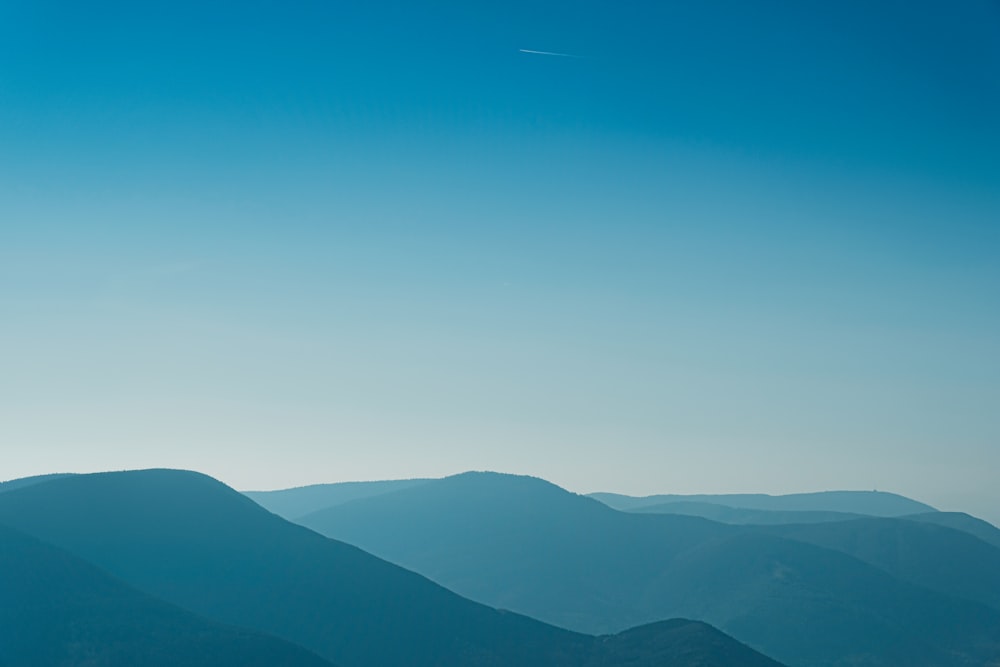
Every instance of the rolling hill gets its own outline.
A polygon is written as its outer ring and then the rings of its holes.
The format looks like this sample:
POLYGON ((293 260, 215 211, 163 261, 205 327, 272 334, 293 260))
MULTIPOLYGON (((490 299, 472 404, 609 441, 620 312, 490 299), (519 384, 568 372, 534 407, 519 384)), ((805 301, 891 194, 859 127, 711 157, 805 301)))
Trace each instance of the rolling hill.
POLYGON ((0 494, 0 520, 86 559, 145 592, 216 621, 255 629, 293 642, 345 667, 531 666, 728 667, 774 667, 777 663, 720 634, 715 634, 690 620, 659 624, 614 636, 594 637, 553 627, 526 617, 471 602, 422 577, 349 546, 283 520, 215 480, 196 473, 154 470, 74 476, 0 494), (698 636, 709 638, 699 650, 698 636), (692 630, 677 629, 693 623, 692 630))
POLYGON ((470 598, 523 613, 565 627, 592 632, 611 632, 659 618, 679 616, 705 620, 752 646, 791 665, 970 665, 1000 659, 1000 612, 976 602, 938 593, 901 579, 854 556, 753 527, 726 525, 691 516, 625 513, 531 477, 470 473, 331 507, 300 519, 306 525, 421 573, 470 598))

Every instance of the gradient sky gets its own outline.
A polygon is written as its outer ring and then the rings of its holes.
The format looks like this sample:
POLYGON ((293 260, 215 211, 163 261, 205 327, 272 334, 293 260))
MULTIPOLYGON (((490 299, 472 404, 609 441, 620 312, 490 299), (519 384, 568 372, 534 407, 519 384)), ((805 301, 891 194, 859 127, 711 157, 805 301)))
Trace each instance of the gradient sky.
POLYGON ((1000 521, 1000 97, 1000 3, 984 0, 614 2, 531 0, 495 2, 58 2, 9 0, 0 5, 0 476, 161 466, 200 469, 240 488, 272 488, 324 481, 443 475, 476 468, 534 474, 581 492, 788 492, 836 488, 885 489, 1000 521))

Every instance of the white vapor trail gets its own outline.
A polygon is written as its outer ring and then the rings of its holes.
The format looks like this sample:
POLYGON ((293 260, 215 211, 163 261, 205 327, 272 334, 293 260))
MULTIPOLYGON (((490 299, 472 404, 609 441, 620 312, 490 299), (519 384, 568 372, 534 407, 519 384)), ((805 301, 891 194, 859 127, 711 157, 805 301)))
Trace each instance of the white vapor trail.
POLYGON ((571 58, 584 58, 584 56, 576 55, 572 54, 552 52, 535 50, 525 49, 519 49, 519 52, 529 54, 543 55, 550 56, 562 57, 571 58))

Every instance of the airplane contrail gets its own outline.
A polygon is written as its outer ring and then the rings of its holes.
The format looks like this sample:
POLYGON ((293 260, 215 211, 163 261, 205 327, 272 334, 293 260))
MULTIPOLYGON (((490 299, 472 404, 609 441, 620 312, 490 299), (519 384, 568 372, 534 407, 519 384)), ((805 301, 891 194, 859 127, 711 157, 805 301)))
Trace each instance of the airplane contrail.
POLYGON ((529 54, 543 55, 550 56, 573 58, 585 58, 585 56, 563 53, 534 50, 526 49, 519 49, 519 52, 529 54))

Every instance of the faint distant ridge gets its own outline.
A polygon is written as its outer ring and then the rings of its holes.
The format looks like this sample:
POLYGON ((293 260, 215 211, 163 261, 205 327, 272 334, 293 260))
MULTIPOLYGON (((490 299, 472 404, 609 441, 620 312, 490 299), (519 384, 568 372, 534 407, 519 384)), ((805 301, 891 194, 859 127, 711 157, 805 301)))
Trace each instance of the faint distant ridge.
POLYGON ((673 503, 704 503, 749 510, 782 511, 832 512, 883 517, 896 517, 938 511, 934 507, 895 493, 880 491, 825 491, 820 492, 779 495, 757 494, 702 494, 696 495, 662 494, 640 497, 604 492, 587 494, 615 509, 626 511, 650 511, 652 507, 661 506, 665 507, 673 503))
POLYGON ((246 491, 242 493, 269 511, 290 520, 294 520, 315 511, 355 500, 393 492, 426 483, 430 479, 414 478, 414 479, 356 482, 358 481, 323 484, 318 484, 273 491, 246 491))
POLYGON ((41 475, 14 479, 7 481, 0 482, 0 493, 56 480, 71 476, 75 473, 52 473, 41 475))

